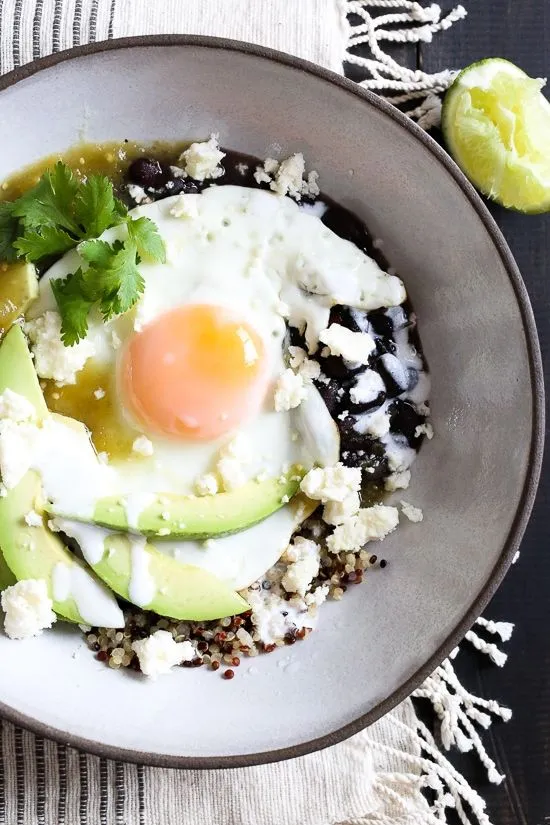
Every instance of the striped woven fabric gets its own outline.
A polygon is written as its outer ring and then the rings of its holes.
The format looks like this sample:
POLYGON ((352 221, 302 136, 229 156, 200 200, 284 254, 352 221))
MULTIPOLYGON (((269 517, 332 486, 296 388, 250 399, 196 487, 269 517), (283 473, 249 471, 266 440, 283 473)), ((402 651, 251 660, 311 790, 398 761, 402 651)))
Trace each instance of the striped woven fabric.
POLYGON ((113 29, 116 0, 41 0, 0 0, 0 72, 3 73, 44 55, 89 42, 107 39, 113 36, 113 29))

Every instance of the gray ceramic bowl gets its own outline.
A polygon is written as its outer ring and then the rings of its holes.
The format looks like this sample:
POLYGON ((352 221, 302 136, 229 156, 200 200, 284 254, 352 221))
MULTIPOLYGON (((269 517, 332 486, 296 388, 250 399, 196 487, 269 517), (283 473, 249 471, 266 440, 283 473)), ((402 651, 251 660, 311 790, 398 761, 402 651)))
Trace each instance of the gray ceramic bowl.
POLYGON ((448 156, 425 134, 389 105, 344 79, 298 60, 238 43, 178 36, 110 42, 47 58, 0 80, 0 121, 3 125, 0 178, 41 156, 61 150, 83 137, 94 142, 122 138, 179 140, 219 132, 224 145, 259 156, 303 150, 311 168, 318 169, 324 191, 366 220, 403 278, 419 316, 420 329, 432 375, 433 422, 437 436, 422 449, 406 498, 425 511, 422 525, 405 524, 383 544, 389 567, 323 610, 319 630, 304 643, 255 661, 254 675, 244 666, 231 683, 207 671, 183 671, 154 683, 107 670, 79 648, 78 634, 65 628, 20 645, 0 636, 0 712, 7 718, 46 735, 104 755, 169 766, 205 767, 245 765, 299 755, 337 742, 377 719, 410 693, 445 657, 480 613, 499 584, 517 548, 532 505, 541 462, 543 401, 540 355, 528 297, 509 249, 481 201, 448 156))

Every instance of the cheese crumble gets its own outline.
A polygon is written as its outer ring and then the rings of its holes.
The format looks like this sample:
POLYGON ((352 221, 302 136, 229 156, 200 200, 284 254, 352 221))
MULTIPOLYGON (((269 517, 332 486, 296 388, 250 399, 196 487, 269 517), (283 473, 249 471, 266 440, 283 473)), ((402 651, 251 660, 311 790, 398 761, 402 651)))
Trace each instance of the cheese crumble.
POLYGON ((58 313, 53 311, 47 311, 41 316, 24 324, 23 328, 29 338, 34 358, 35 369, 40 378, 55 380, 60 386, 76 383, 76 375, 84 366, 89 358, 95 356, 95 348, 93 342, 86 337, 70 347, 65 346, 61 338, 61 319, 58 313))
POLYGON ((2 608, 5 613, 4 626, 5 632, 10 638, 19 640, 29 638, 40 634, 42 630, 51 628, 57 618, 53 610, 53 603, 48 594, 46 582, 40 579, 29 579, 20 581, 4 590, 1 595, 0 600, 2 608))
POLYGON ((145 639, 133 642, 132 647, 138 657, 142 673, 150 678, 155 679, 160 675, 166 674, 175 666, 185 661, 191 661, 195 656, 195 649, 191 642, 187 641, 177 643, 169 631, 159 630, 145 639))

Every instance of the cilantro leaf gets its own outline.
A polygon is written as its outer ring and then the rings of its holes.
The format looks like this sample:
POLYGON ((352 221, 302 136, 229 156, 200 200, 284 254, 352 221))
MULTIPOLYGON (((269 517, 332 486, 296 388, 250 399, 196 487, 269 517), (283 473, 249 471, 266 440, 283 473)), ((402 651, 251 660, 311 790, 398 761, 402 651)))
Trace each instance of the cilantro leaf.
POLYGON ((105 241, 99 240, 87 240, 79 244, 78 251, 81 257, 88 263, 91 268, 100 269, 109 267, 114 250, 115 244, 111 245, 105 241))
POLYGON ((36 186, 11 203, 0 203, 0 259, 9 261, 23 257, 34 263, 53 255, 60 255, 76 246, 84 265, 63 279, 51 280, 51 286, 62 320, 62 340, 68 347, 87 335, 89 311, 97 305, 106 321, 134 306, 144 289, 144 280, 138 268, 142 258, 165 262, 166 252, 164 243, 154 222, 144 217, 131 221, 126 207, 115 195, 110 180, 99 174, 80 181, 65 164, 59 162, 42 176, 36 186), (110 242, 97 239, 106 229, 126 224, 127 238, 110 242))
POLYGON ((14 243, 18 236, 20 231, 20 226, 19 221, 13 214, 13 204, 8 202, 0 202, 0 260, 10 262, 16 260, 17 255, 14 247, 14 243))
POLYGON ((74 247, 74 239, 62 229, 52 226, 45 226, 38 229, 27 230, 23 235, 13 242, 13 248, 16 250, 18 257, 24 257, 29 261, 36 262, 47 256, 58 255, 62 254, 74 247))
POLYGON ((12 214, 21 219, 26 229, 40 228, 46 226, 59 227, 73 234, 78 237, 80 233, 79 226, 72 213, 72 203, 78 190, 79 185, 70 168, 60 161, 50 170, 46 171, 37 184, 14 202, 12 214))
POLYGON ((147 258, 164 263, 166 262, 166 248, 155 223, 146 217, 141 217, 134 220, 128 220, 127 224, 129 237, 135 244, 138 252, 141 258, 147 258))
POLYGON ((101 301, 101 309, 104 319, 107 320, 114 315, 126 312, 133 307, 144 290, 145 284, 138 267, 140 261, 135 243, 129 240, 113 251, 109 267, 102 270, 101 275, 101 284, 103 288, 103 297, 101 301))
POLYGON ((84 181, 79 181, 68 166, 59 161, 52 169, 46 171, 35 186, 9 205, 0 216, 0 257, 6 261, 22 255, 35 262, 51 254, 60 254, 77 245, 80 240, 98 237, 108 228, 124 223, 127 218, 127 207, 115 196, 112 184, 106 176, 92 175, 84 181))
POLYGON ((69 275, 64 279, 51 279, 50 284, 62 319, 61 332, 62 341, 66 346, 72 346, 87 335, 88 327, 88 314, 95 301, 93 296, 89 296, 86 283, 82 269, 78 269, 75 273, 69 275))
POLYGON ((92 175, 79 188, 75 198, 74 207, 75 216, 78 223, 82 228, 84 236, 88 238, 95 238, 102 234, 107 228, 121 223, 121 218, 125 217, 127 210, 124 204, 115 197, 112 184, 107 177, 99 175, 92 175))

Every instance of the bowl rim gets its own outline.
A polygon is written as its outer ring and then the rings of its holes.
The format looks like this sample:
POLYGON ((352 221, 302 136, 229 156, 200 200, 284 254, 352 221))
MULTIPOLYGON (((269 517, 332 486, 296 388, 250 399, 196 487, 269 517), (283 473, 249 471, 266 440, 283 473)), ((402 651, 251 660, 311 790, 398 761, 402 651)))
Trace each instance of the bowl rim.
POLYGON ((29 730, 38 735, 101 757, 144 765, 184 769, 223 769, 254 766, 298 757, 334 745, 355 734, 376 721, 409 696, 440 664, 459 643, 492 598, 512 563, 526 528, 535 499, 543 461, 545 411, 543 366, 535 321, 528 293, 515 260, 499 228, 478 193, 449 155, 422 129, 394 106, 379 96, 342 76, 308 61, 276 50, 242 41, 216 37, 179 34, 163 34, 120 38, 91 43, 52 54, 19 67, 0 78, 0 93, 41 71, 76 58, 136 47, 189 47, 222 50, 247 54, 309 73, 326 82, 337 86, 374 107, 404 128, 429 151, 455 180, 477 213, 496 248, 513 287, 523 324, 528 356, 532 392, 533 420, 528 468, 521 496, 510 531, 499 558, 485 585, 456 626, 427 662, 387 697, 370 710, 344 726, 323 736, 280 749, 250 754, 226 756, 191 757, 152 753, 109 745, 66 732, 37 720, 0 702, 0 718, 29 730))

